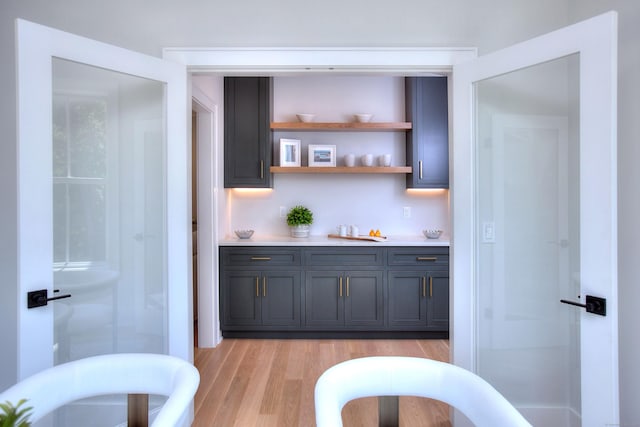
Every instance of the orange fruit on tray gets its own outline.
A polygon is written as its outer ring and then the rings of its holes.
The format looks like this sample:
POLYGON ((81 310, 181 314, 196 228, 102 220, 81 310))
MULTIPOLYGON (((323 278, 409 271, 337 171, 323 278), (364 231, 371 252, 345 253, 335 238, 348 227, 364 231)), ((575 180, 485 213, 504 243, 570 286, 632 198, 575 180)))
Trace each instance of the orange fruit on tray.
POLYGON ((373 237, 374 235, 375 237, 375 233, 373 229, 371 229, 369 233, 369 236, 373 237))
POLYGON ((380 237, 381 235, 381 233, 379 229, 375 231, 375 237, 380 237))

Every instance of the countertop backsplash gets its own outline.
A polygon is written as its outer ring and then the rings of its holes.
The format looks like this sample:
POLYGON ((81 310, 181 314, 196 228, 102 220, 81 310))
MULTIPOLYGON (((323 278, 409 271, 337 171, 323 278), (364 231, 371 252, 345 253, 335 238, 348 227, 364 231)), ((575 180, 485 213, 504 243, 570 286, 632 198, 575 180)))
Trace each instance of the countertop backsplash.
POLYGON ((311 235, 322 236, 336 232, 336 227, 341 224, 358 226, 361 234, 367 234, 370 229, 379 229, 383 235, 421 236, 424 229, 443 229, 445 234, 449 234, 449 192, 445 190, 406 191, 404 176, 378 175, 276 175, 273 190, 249 191, 229 190, 227 212, 226 235, 233 235, 233 229, 254 229, 257 235, 287 235, 289 231, 284 217, 280 217, 281 206, 287 212, 291 207, 300 204, 310 208, 315 216, 310 231, 311 235), (404 207, 410 208, 409 218, 405 217, 404 207))

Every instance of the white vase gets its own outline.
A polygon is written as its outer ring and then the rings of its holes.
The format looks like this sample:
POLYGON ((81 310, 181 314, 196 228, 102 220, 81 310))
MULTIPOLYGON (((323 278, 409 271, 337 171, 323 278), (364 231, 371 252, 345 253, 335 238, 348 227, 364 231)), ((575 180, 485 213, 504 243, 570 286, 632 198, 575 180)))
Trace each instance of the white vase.
POLYGON ((290 226, 290 229, 291 237, 301 238, 308 237, 309 235, 310 226, 308 225, 297 225, 295 226, 290 226))

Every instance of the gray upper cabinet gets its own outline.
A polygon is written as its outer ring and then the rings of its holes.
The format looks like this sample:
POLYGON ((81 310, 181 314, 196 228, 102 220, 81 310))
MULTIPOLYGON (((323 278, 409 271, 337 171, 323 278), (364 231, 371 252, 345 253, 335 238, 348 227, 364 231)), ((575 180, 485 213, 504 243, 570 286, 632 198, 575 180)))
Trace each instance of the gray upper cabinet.
POLYGON ((447 77, 406 77, 405 82, 406 121, 412 122, 412 129, 406 132, 407 144, 407 165, 412 166, 412 173, 407 174, 407 188, 449 188, 449 169, 448 100, 447 77))
POLYGON ((270 133, 270 128, 272 96, 272 79, 268 77, 224 77, 224 188, 271 188, 271 176, 269 168, 271 164, 270 133))

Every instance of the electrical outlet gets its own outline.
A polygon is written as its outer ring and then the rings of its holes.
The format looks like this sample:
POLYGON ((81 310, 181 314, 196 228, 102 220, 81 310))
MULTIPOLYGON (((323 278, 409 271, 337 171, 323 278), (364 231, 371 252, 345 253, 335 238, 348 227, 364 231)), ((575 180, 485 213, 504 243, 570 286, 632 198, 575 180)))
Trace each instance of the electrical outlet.
POLYGON ((495 241, 495 226, 494 222, 484 222, 482 225, 482 239, 483 243, 494 243, 495 241))
POLYGON ((411 216, 411 208, 409 207, 404 207, 403 210, 403 217, 406 218, 410 218, 411 216))
POLYGON ((279 214, 280 218, 282 218, 286 217, 286 207, 284 206, 280 206, 279 210, 279 214))

